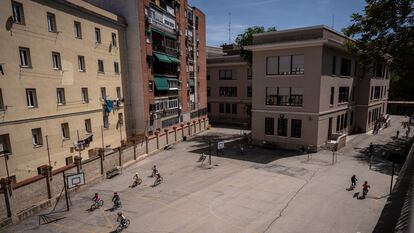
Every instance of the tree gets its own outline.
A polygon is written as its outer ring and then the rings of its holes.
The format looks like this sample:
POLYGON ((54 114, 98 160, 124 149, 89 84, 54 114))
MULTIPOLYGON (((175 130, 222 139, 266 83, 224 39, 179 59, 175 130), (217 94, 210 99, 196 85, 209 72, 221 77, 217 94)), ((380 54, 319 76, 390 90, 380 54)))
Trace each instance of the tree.
POLYGON ((236 44, 240 46, 241 50, 240 54, 250 65, 252 61, 252 52, 244 49, 244 46, 251 45, 253 44, 253 34, 260 33, 276 31, 276 27, 271 27, 266 30, 263 26, 254 26, 246 29, 243 33, 238 35, 235 40, 236 44))
POLYGON ((345 34, 355 39, 355 42, 350 43, 350 50, 357 55, 364 68, 366 69, 377 60, 387 57, 392 58, 388 61, 391 74, 392 74, 390 96, 394 98, 414 99, 414 11, 413 0, 366 0, 367 4, 362 14, 358 13, 353 13, 351 17, 353 24, 343 30, 345 34))

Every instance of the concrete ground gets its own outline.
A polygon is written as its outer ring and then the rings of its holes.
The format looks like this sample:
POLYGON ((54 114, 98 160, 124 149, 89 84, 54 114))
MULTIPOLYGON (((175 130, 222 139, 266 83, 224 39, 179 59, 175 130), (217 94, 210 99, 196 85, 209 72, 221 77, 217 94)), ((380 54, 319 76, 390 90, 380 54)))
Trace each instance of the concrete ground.
POLYGON ((37 216, 29 218, 17 225, 7 228, 2 232, 78 232, 82 233, 111 232, 116 228, 116 212, 109 211, 114 190, 120 193, 123 206, 121 209, 132 225, 123 232, 155 233, 186 232, 209 233, 263 233, 267 232, 282 233, 330 233, 371 232, 376 224, 389 192, 391 164, 384 160, 376 158, 370 171, 368 156, 364 155, 370 142, 376 143, 376 154, 380 155, 385 150, 393 151, 401 146, 397 143, 408 144, 406 139, 393 140, 397 127, 404 134, 400 124, 402 117, 392 117, 392 127, 380 131, 378 135, 364 134, 349 137, 347 146, 338 152, 337 163, 332 166, 332 152, 324 151, 313 154, 309 161, 306 155, 290 151, 281 151, 248 147, 241 156, 238 143, 226 143, 225 155, 212 157, 213 166, 199 167, 198 159, 201 152, 208 152, 208 139, 230 140, 238 137, 241 131, 232 129, 214 128, 188 141, 175 145, 173 149, 159 153, 125 169, 121 175, 92 186, 71 196, 73 205, 70 211, 54 216, 64 216, 64 219, 45 225, 39 225, 37 216), (104 207, 92 212, 87 211, 91 203, 91 199, 95 192, 101 193, 105 202, 104 207), (154 180, 148 177, 155 163, 164 179, 163 183, 155 187, 151 187, 154 180), (357 199, 364 179, 370 183, 371 189, 366 199, 357 199), (144 182, 136 188, 129 188, 133 175, 137 170, 140 174, 144 182), (348 191, 351 174, 356 174, 359 181, 357 189, 353 191, 348 191))

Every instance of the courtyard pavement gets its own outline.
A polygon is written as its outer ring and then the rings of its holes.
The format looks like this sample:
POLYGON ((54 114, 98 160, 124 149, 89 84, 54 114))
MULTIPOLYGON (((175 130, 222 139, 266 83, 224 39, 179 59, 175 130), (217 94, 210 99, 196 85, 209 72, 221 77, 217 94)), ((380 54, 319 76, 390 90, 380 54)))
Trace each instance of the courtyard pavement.
MULTIPOLYGON (((72 206, 70 211, 55 216, 66 218, 44 225, 38 225, 38 216, 32 217, 14 226, 5 229, 1 232, 25 233, 40 232, 74 232, 85 233, 112 232, 116 227, 116 211, 109 210, 112 206, 111 200, 114 190, 120 194, 123 207, 120 209, 131 222, 130 226, 122 232, 157 233, 216 233, 332 233, 372 232, 384 206, 389 192, 391 163, 379 157, 386 157, 408 143, 408 139, 403 136, 398 140, 393 137, 398 128, 402 136, 405 132, 399 123, 404 117, 393 116, 391 126, 381 131, 376 136, 369 133, 349 137, 346 147, 338 151, 337 162, 332 166, 332 152, 323 151, 313 154, 310 160, 300 152, 265 149, 254 147, 245 147, 243 154, 240 153, 239 142, 230 142, 239 137, 242 131, 233 129, 213 128, 188 141, 177 144, 172 149, 158 153, 123 170, 123 174, 104 181, 71 195, 72 206), (208 157, 203 168, 197 161, 201 153, 208 153, 208 140, 229 140, 223 155, 212 157, 212 166, 208 166, 208 157), (94 211, 87 211, 91 204, 91 199, 96 191, 102 196, 106 204, 101 208, 94 211), (152 188, 154 180, 148 177, 155 163, 164 179, 162 184, 152 188), (369 170, 369 157, 366 152, 370 142, 375 143, 375 154, 379 156, 374 159, 373 168, 369 170), (357 199, 364 179, 372 186, 366 199, 357 199), (137 170, 144 182, 138 187, 130 188, 133 175, 137 170), (356 175, 359 180, 357 188, 353 191, 347 191, 352 173, 356 175)), ((62 209, 63 205, 59 204, 58 209, 62 209)))

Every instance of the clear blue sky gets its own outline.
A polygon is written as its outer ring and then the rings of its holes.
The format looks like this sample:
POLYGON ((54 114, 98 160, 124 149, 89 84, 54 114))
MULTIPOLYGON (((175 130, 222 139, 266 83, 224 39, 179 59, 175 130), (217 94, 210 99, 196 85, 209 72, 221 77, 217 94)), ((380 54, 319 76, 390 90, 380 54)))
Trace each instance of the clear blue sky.
POLYGON ((207 45, 218 46, 229 41, 228 25, 229 23, 229 13, 231 13, 232 24, 231 29, 232 31, 231 36, 232 40, 247 27, 252 26, 260 26, 269 27, 274 26, 279 30, 299 27, 319 25, 323 24, 331 27, 334 20, 334 29, 340 30, 351 23, 350 19, 350 15, 355 12, 361 12, 364 8, 365 4, 365 0, 189 0, 190 4, 200 9, 206 14, 207 20, 207 45))

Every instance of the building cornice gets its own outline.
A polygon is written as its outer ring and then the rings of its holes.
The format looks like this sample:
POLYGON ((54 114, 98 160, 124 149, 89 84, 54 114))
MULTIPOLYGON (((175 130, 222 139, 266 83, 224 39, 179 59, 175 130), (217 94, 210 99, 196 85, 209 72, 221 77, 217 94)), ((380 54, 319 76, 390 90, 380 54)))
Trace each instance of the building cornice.
POLYGON ((244 49, 252 51, 264 51, 282 49, 302 48, 306 47, 327 46, 332 47, 346 51, 347 49, 343 42, 332 39, 328 38, 330 39, 318 39, 292 42, 274 43, 259 44, 255 45, 245 46, 244 49))

